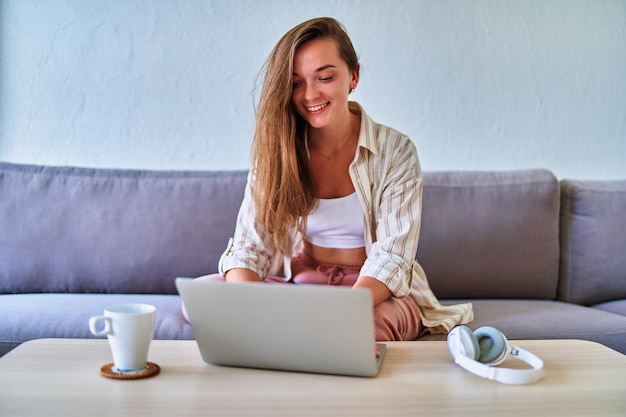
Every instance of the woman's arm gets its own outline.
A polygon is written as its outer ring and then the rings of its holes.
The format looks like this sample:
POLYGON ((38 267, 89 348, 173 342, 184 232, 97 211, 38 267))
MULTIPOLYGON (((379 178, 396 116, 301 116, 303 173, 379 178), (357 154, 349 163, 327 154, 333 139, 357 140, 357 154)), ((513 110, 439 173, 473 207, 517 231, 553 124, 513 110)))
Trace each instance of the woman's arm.
POLYGON ((266 276, 271 265, 271 261, 274 249, 268 234, 258 229, 255 224, 255 214, 251 194, 251 184, 253 180, 253 175, 250 171, 245 189, 243 200, 239 210, 234 236, 230 239, 226 249, 220 258, 218 268, 218 272, 225 276, 228 281, 249 281, 260 280, 266 276), (235 272, 231 275, 230 270, 242 269, 243 271, 235 272))
POLYGON ((354 288, 364 288, 369 289, 372 293, 373 302, 373 306, 378 305, 392 296, 391 292, 385 284, 375 278, 366 276, 360 276, 357 280, 353 287, 354 288))
POLYGON ((394 296, 401 297, 409 294, 421 222, 421 201, 423 188, 419 161, 415 147, 409 138, 391 129, 379 125, 379 131, 374 137, 377 145, 371 147, 377 151, 366 158, 361 158, 350 168, 356 190, 362 195, 366 209, 366 238, 367 258, 361 269, 361 274, 366 277, 374 277, 385 285, 394 296))
POLYGON ((225 277, 227 282, 261 282, 261 279, 258 274, 253 271, 249 269, 243 268, 234 268, 229 270, 225 273, 225 277))

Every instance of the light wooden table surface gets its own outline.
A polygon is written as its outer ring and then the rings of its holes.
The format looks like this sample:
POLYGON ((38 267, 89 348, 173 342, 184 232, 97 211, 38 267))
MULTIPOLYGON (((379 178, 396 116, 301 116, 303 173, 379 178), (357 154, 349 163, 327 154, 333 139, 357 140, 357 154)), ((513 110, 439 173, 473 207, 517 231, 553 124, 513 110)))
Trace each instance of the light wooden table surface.
MULTIPOLYGON (((107 340, 43 339, 25 343, 0 359, 0 416, 335 416, 508 416, 626 416, 626 356, 596 343, 572 340, 515 341, 511 343, 539 355, 545 362, 544 377, 536 383, 528 385, 504 385, 472 375, 454 364, 445 342, 389 342, 379 377, 374 378, 347 377, 209 366, 202 361, 194 341, 153 341, 148 360, 161 365, 161 374, 148 379, 127 381, 109 379, 99 375, 99 366, 112 361, 107 340)), ((505 364, 510 367, 525 366, 521 361, 510 359, 505 364)))

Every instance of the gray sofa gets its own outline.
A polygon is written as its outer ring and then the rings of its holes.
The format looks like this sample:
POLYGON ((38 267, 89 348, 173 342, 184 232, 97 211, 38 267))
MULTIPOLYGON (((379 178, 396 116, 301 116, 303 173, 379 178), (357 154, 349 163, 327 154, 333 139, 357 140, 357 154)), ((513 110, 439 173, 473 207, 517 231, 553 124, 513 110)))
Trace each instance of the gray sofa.
MULTIPOLYGON (((87 323, 90 316, 100 314, 106 305, 129 302, 146 302, 158 306, 155 339, 193 339, 193 333, 182 315, 173 280, 180 276, 193 277, 216 271, 219 257, 232 234, 247 175, 246 171, 164 171, 97 169, 40 166, 0 163, 0 356, 27 340, 46 337, 91 338, 87 323)), ((492 324, 512 339, 576 338, 596 341, 626 354, 626 181, 559 181, 546 169, 503 172, 425 172, 422 231, 417 257, 425 270, 434 291, 443 302, 472 301, 476 316, 471 328, 492 324)), ((423 340, 444 340, 444 335, 424 335, 423 340)))

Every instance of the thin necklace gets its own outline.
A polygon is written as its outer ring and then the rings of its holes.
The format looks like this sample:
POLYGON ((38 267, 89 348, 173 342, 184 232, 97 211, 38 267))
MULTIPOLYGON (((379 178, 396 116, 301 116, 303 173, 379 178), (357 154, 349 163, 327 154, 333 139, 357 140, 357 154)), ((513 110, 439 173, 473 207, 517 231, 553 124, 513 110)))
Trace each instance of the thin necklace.
POLYGON ((319 151, 318 149, 314 148, 312 150, 322 156, 327 160, 330 160, 340 154, 348 145, 352 140, 354 135, 354 128, 345 143, 336 151, 331 155, 329 156, 319 151))

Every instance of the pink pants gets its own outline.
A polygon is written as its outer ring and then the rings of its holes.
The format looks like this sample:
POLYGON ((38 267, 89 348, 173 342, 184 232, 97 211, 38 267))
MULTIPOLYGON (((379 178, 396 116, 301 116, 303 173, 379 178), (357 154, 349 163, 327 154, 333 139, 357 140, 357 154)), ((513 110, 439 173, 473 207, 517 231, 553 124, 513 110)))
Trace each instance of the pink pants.
MULTIPOLYGON (((422 325, 419 311, 415 302, 411 296, 400 298, 392 297, 374 307, 374 315, 375 335, 377 341, 390 341, 415 340, 422 330, 422 325)), ((271 284, 307 284, 353 286, 359 276, 360 267, 355 267, 326 264, 319 264, 302 252, 291 259, 292 269, 295 274, 291 280, 287 281, 283 278, 270 276, 265 278, 264 282, 271 284)), ((226 280, 220 273, 198 278, 200 280, 226 280)), ((187 317, 186 312, 183 305, 183 314, 187 317)))

